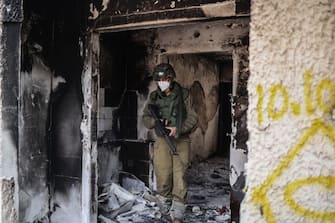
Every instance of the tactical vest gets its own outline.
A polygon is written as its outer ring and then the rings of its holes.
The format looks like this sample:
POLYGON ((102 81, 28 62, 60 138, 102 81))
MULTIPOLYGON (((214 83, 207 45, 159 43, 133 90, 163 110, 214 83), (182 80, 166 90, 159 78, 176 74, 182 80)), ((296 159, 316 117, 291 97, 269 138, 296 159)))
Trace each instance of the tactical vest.
POLYGON ((167 97, 164 92, 161 92, 158 88, 156 91, 152 92, 150 96, 151 102, 158 106, 159 114, 160 118, 168 121, 168 126, 173 126, 178 127, 178 122, 177 120, 179 115, 181 119, 182 123, 186 117, 186 108, 184 102, 184 101, 188 96, 188 90, 179 86, 175 81, 173 87, 171 90, 171 94, 167 97), (178 110, 180 109, 178 103, 180 95, 181 93, 182 95, 182 99, 181 114, 178 110))

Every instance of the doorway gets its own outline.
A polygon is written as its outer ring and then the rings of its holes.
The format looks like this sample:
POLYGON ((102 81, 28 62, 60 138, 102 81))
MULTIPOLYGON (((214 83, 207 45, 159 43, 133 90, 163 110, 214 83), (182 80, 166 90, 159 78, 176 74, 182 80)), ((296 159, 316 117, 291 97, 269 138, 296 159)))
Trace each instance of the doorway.
MULTIPOLYGON (((152 169, 150 155, 150 145, 155 138, 153 132, 144 128, 141 118, 142 110, 150 92, 157 87, 150 76, 150 57, 147 43, 138 41, 138 35, 134 32, 127 32, 103 34, 100 38, 100 72, 99 95, 98 130, 99 141, 98 154, 99 175, 97 184, 102 185, 110 181, 121 183, 120 173, 127 172, 132 174, 142 181, 154 190, 154 179, 150 178, 152 169)), ((233 67, 232 56, 228 54, 211 52, 201 53, 166 54, 164 52, 159 55, 159 62, 167 62, 173 66, 177 75, 176 81, 189 90, 192 106, 198 115, 199 121, 198 128, 190 135, 191 141, 191 166, 187 175, 200 174, 201 178, 195 181, 193 176, 188 178, 189 185, 188 192, 188 217, 191 222, 198 222, 200 217, 193 219, 189 208, 196 206, 205 211, 210 211, 212 207, 229 209, 230 202, 229 191, 229 159, 231 124, 231 106, 230 99, 232 92, 233 67), (204 196, 198 196, 200 192, 204 196)), ((204 214, 201 220, 206 220, 204 214)))
MULTIPOLYGON (((190 171, 192 175, 201 173, 204 178, 199 181, 190 180, 189 195, 190 207, 197 206, 208 210, 214 206, 229 210, 230 204, 230 185, 229 181, 230 169, 230 152, 236 144, 232 131, 236 121, 234 117, 233 97, 238 91, 238 78, 240 66, 245 66, 240 62, 239 53, 230 46, 226 48, 221 45, 216 48, 212 45, 207 48, 203 46, 189 45, 189 41, 185 41, 175 33, 174 27, 156 29, 138 30, 100 34, 100 66, 98 127, 99 143, 98 147, 99 185, 111 180, 115 182, 119 181, 121 172, 129 172, 150 186, 153 180, 151 172, 150 148, 154 139, 153 131, 146 130, 141 122, 142 111, 149 94, 156 86, 150 75, 155 65, 162 62, 170 63, 175 69, 177 76, 176 81, 189 90, 193 107, 199 118, 198 128, 191 135, 191 153, 192 167, 190 171), (168 35, 182 42, 177 44, 172 40, 160 39, 160 35, 165 37, 168 35), (216 198, 216 204, 207 202, 212 198, 216 198), (199 194, 206 192, 206 196, 191 196, 199 194), (205 186, 211 188, 205 190, 205 186)), ((207 30, 213 27, 203 25, 207 30)), ((199 38, 199 35, 193 35, 192 38, 199 38)))

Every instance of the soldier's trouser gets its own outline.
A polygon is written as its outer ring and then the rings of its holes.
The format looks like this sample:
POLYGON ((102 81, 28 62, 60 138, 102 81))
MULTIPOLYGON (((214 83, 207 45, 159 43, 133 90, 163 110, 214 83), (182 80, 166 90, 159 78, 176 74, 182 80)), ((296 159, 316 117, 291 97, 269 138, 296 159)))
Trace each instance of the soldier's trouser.
POLYGON ((162 196, 167 198, 171 198, 175 201, 179 203, 184 203, 186 198, 187 192, 187 187, 185 177, 185 173, 187 168, 189 164, 189 159, 190 141, 188 137, 182 137, 177 139, 173 139, 174 144, 176 145, 177 151, 179 158, 173 155, 170 149, 165 141, 163 137, 157 137, 154 147, 154 154, 153 158, 155 175, 156 175, 157 185, 157 192, 162 196))

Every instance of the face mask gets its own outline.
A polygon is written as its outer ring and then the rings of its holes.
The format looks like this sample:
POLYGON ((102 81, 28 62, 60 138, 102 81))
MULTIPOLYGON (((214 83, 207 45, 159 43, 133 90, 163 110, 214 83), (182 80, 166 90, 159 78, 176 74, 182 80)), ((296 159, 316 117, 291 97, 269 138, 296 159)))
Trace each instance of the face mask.
POLYGON ((169 88, 170 84, 170 82, 168 81, 158 81, 158 85, 162 92, 163 91, 164 93, 165 90, 169 88))

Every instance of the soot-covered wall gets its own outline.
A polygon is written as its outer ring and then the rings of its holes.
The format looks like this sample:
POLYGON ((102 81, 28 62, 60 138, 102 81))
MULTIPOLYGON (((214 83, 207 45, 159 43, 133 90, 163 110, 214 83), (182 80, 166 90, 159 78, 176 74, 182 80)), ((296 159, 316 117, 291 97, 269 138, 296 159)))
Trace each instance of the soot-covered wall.
POLYGON ((20 222, 32 222, 46 220, 51 216, 52 222, 80 222, 80 195, 81 173, 81 140, 80 125, 82 116, 81 107, 82 102, 81 83, 82 62, 81 47, 83 43, 83 37, 88 9, 86 2, 77 0, 48 2, 39 0, 35 1, 27 0, 24 4, 24 19, 22 31, 22 69, 20 79, 20 93, 21 101, 19 112, 20 127, 19 132, 19 170, 20 222), (73 191, 76 194, 70 195, 73 191))

